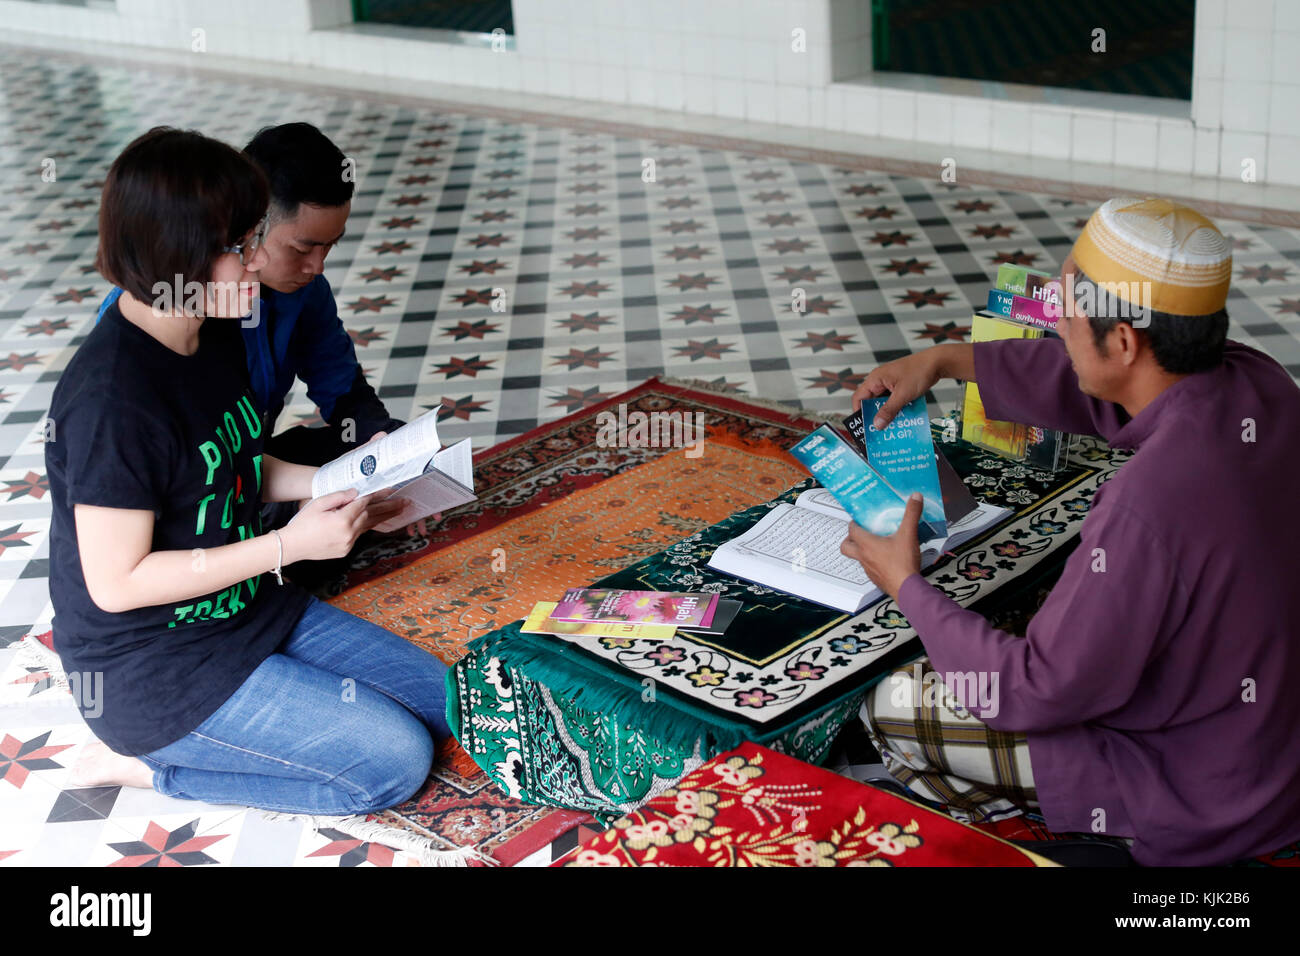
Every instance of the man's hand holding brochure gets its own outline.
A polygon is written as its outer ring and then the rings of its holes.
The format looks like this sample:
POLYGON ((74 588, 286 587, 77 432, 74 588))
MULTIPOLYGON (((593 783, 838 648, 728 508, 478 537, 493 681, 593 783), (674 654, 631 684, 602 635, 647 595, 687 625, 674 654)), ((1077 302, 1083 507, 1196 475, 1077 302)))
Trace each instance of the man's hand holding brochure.
POLYGON ((848 435, 824 424, 790 450, 823 486, 803 492, 793 505, 780 504, 746 533, 718 547, 708 564, 717 570, 853 614, 896 590, 907 575, 938 561, 945 551, 955 548, 1010 514, 1008 510, 976 501, 932 444, 924 397, 908 402, 885 428, 863 427, 864 416, 873 420, 888 398, 869 398, 845 422, 848 435), (910 522, 906 533, 897 531, 904 522, 910 522), (908 502, 915 493, 921 501, 908 502))

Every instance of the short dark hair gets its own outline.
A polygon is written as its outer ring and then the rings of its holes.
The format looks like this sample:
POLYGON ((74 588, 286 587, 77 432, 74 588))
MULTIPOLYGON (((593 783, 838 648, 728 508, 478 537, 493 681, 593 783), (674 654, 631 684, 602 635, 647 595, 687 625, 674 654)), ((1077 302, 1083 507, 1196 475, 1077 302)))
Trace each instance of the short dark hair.
POLYGON ((343 176, 345 159, 341 150, 315 126, 304 121, 262 128, 243 150, 262 168, 269 182, 274 216, 290 219, 296 215, 300 204, 330 207, 342 206, 353 197, 354 183, 343 176))
MULTIPOLYGON (((1178 315, 1152 310, 1149 314, 1149 325, 1135 329, 1146 341, 1160 367, 1169 374, 1192 374, 1217 367, 1222 361, 1229 320, 1226 307, 1212 314, 1197 316, 1178 315)), ((1132 319, 1124 317, 1110 300, 1115 297, 1077 269, 1074 280, 1075 288, 1085 284, 1091 287, 1092 301, 1100 305, 1087 315, 1095 345, 1104 357, 1107 352, 1105 341, 1107 335, 1121 321, 1132 323, 1132 319)))
POLYGON ((197 132, 157 126, 133 140, 112 163, 103 186, 99 216, 99 243, 95 266, 104 277, 140 301, 151 302, 155 298, 154 285, 161 282, 171 285, 177 273, 184 283, 209 281, 212 264, 226 246, 236 244, 256 226, 267 209, 268 191, 263 173, 245 156, 227 144, 197 132))

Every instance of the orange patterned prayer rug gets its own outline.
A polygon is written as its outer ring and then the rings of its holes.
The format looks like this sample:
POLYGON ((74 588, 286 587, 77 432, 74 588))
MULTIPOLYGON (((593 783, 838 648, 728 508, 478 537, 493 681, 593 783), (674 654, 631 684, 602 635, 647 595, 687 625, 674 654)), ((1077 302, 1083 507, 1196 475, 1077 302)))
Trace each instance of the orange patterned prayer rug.
MULTIPOLYGON (((667 456, 683 461, 684 449, 637 441, 636 416, 681 417, 682 425, 704 423, 707 449, 714 441, 752 449, 761 454, 770 449, 787 449, 819 424, 786 406, 769 407, 734 396, 651 379, 641 385, 476 454, 474 462, 478 500, 447 514, 439 525, 412 534, 368 535, 346 577, 326 587, 333 594, 384 575, 447 545, 481 533, 501 523, 550 504, 644 462, 667 456), (623 421, 626 441, 612 444, 602 441, 602 425, 623 421)), ((692 461, 707 461, 707 455, 692 461)))
MULTIPOLYGON (((329 602, 402 635, 452 665, 470 640, 526 615, 537 600, 555 600, 564 588, 589 584, 749 506, 769 499, 806 475, 783 451, 817 424, 729 397, 651 381, 625 394, 482 453, 475 462, 481 499, 454 513, 428 535, 403 540, 387 554, 375 558, 380 573, 354 572, 355 585, 329 602), (603 447, 596 442, 602 410, 616 414, 620 403, 629 411, 688 411, 705 415, 704 454, 688 458, 682 448, 603 447)), ((427 784, 410 801, 386 811, 330 825, 437 860, 437 852, 472 846, 495 863, 511 865, 592 817, 584 813, 537 806, 508 797, 454 742, 440 752, 427 784)))
POLYGON ((920 805, 752 743, 746 743, 711 760, 637 810, 615 821, 610 828, 555 862, 555 866, 773 866, 796 867, 867 866, 1019 866, 1054 865, 1039 856, 920 805))
POLYGON ((770 498, 805 477, 799 465, 766 449, 760 452, 723 443, 723 437, 711 443, 706 456, 692 460, 676 454, 653 459, 591 487, 575 490, 569 496, 501 523, 477 535, 447 545, 409 565, 330 600, 335 606, 385 627, 432 652, 450 665, 460 658, 468 641, 527 615, 537 601, 558 601, 566 588, 584 586, 652 554, 741 510, 770 498))

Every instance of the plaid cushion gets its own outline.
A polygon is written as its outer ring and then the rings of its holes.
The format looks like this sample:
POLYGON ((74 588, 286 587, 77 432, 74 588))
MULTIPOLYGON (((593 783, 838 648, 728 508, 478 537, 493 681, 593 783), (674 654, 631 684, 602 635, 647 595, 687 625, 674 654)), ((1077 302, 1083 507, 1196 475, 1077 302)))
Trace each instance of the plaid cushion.
POLYGON ((894 670, 869 693, 860 711, 863 723, 890 774, 922 798, 944 805, 953 817, 971 822, 1010 816, 1038 805, 1026 736, 991 729, 960 704, 925 657, 914 663, 894 670))

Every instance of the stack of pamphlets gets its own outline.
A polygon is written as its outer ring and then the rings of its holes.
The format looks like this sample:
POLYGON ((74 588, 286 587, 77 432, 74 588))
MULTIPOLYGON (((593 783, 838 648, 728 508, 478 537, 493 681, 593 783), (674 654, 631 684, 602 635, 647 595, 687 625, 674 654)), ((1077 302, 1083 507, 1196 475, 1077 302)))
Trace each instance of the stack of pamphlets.
POLYGON ((545 633, 562 635, 661 640, 673 637, 677 631, 707 635, 722 635, 743 606, 739 601, 720 599, 716 593, 639 591, 618 589, 577 588, 566 591, 559 603, 538 602, 520 629, 528 633, 545 633))
MULTIPOLYGON (((978 343, 1006 339, 1033 339, 1056 336, 1056 320, 1060 317, 1064 292, 1059 281, 1047 273, 1004 263, 998 270, 997 285, 989 294, 986 308, 975 314, 972 321, 971 342, 978 343)), ((1006 457, 1050 471, 1064 467, 1072 435, 1027 424, 989 420, 986 415, 976 382, 967 382, 962 405, 962 439, 1006 457)))

